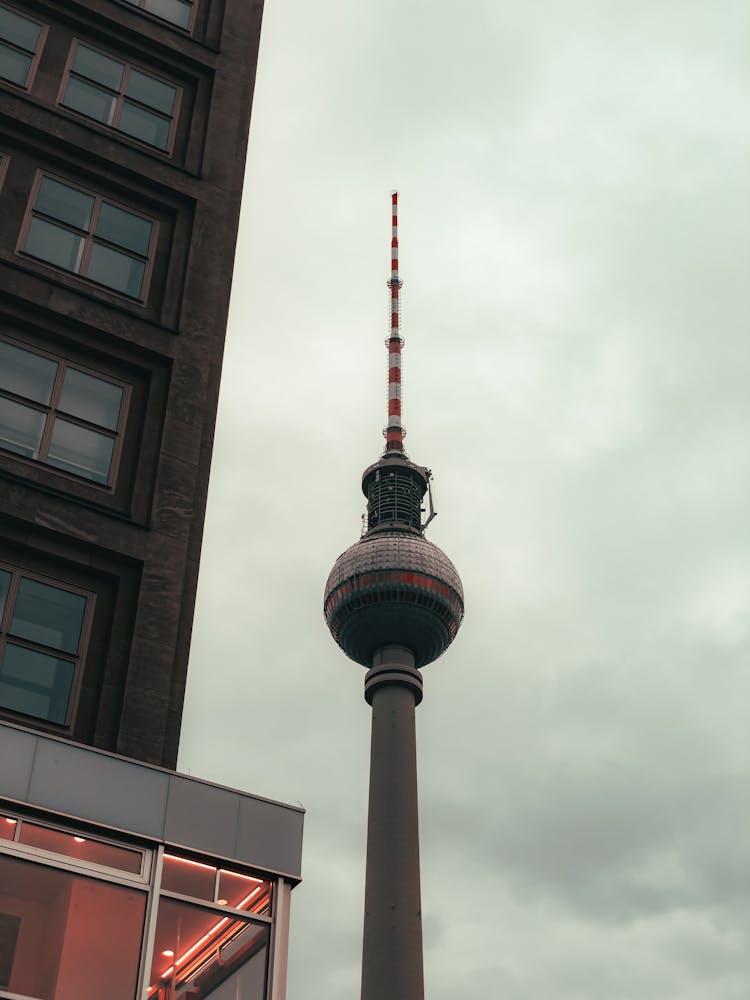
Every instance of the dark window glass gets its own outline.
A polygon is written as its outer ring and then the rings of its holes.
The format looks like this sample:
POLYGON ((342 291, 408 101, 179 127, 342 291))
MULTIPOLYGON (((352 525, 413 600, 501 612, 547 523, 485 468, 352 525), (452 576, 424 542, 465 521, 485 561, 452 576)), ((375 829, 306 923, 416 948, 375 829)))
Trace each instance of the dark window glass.
POLYGON ((121 86, 124 72, 125 64, 78 42, 73 68, 76 73, 113 90, 118 91, 121 86))
POLYGON ((107 483, 113 452, 114 440, 110 437, 58 418, 55 423, 46 459, 49 464, 100 483, 107 483))
POLYGON ((193 4, 182 0, 139 0, 135 0, 137 4, 152 13, 182 28, 188 28, 193 4))
POLYGON ((3 569, 7 608, 1 622, 0 641, 0 707, 60 724, 65 724, 76 667, 79 661, 86 600, 84 595, 3 569))
POLYGON ((45 422, 45 413, 0 396, 0 446, 28 458, 37 459, 39 455, 39 450, 45 422))
POLYGON ((32 63, 32 57, 18 51, 0 42, 0 78, 22 86, 26 84, 32 63))
POLYGON ((24 252, 134 298, 141 298, 154 224, 149 220, 49 177, 42 177, 23 247, 24 252), (96 219, 95 231, 92 231, 92 219, 96 219))
POLYGON ((264 1000, 269 929, 266 924, 256 924, 232 914, 226 915, 185 902, 163 897, 159 902, 156 932, 148 995, 151 1000, 170 1000, 177 996, 189 997, 194 1000, 210 997, 214 1000, 227 1000, 241 995, 244 1000, 264 1000))
POLYGON ((145 271, 145 263, 100 244, 95 243, 92 248, 87 275, 94 281, 134 298, 139 296, 145 271))
POLYGON ((126 90, 126 95, 136 101, 167 115, 171 115, 174 109, 176 93, 176 88, 160 81, 136 69, 131 69, 126 90))
POLYGON ((22 578, 18 589, 10 631, 16 637, 28 639, 39 644, 70 653, 77 653, 86 602, 83 596, 32 579, 22 578))
POLYGON ((64 724, 74 672, 74 663, 7 642, 0 669, 0 705, 7 709, 47 720, 57 724, 64 724))
POLYGON ((57 370, 57 364, 51 360, 24 350, 6 342, 0 341, 0 387, 38 403, 49 404, 57 370))
POLYGON ((48 177, 43 177, 40 184, 35 206, 36 211, 85 231, 89 229, 95 200, 93 196, 48 177))
POLYGON ((112 243, 135 252, 143 256, 147 254, 151 237, 152 223, 108 203, 103 202, 96 227, 96 235, 112 243))
POLYGON ((131 1000, 135 997, 147 897, 146 892, 0 855, 0 912, 20 917, 20 927, 6 988, 14 996, 44 1000, 71 998, 78 1000, 131 1000))
POLYGON ((120 386, 69 367, 65 373, 63 387, 58 407, 67 413, 111 430, 115 430, 117 426, 124 392, 120 386))
POLYGON ((0 340, 0 447, 32 459, 38 459, 79 476, 100 483, 108 483, 111 477, 115 444, 123 406, 124 391, 122 386, 0 340), (23 397, 29 403, 22 403, 16 397, 23 397))
POLYGON ((41 25, 12 11, 4 6, 0 6, 0 38, 30 53, 35 53, 41 31, 41 25))
POLYGON ((40 39, 42 28, 40 24, 0 5, 0 78, 24 87, 28 84, 30 72, 40 39))
POLYGON ((71 77, 68 83, 63 101, 64 105, 82 114, 108 125, 112 123, 117 102, 115 96, 90 82, 71 77))
POLYGON ((78 234, 50 223, 44 219, 32 218, 24 249, 31 255, 67 270, 76 272, 80 270, 85 239, 78 234))
MULTIPOLYGON (((178 88, 78 42, 62 100, 63 105, 157 148, 166 150, 169 145, 178 88)), ((139 251, 145 254, 147 246, 139 251)))
POLYGON ((39 825, 23 820, 18 841, 23 844, 79 860, 104 866, 135 874, 141 873, 143 854, 139 851, 104 842, 97 839, 62 831, 39 825))
POLYGON ((123 105, 119 121, 119 127, 121 131, 150 145, 163 149, 167 148, 171 127, 171 120, 157 115, 145 109, 126 101, 123 105))

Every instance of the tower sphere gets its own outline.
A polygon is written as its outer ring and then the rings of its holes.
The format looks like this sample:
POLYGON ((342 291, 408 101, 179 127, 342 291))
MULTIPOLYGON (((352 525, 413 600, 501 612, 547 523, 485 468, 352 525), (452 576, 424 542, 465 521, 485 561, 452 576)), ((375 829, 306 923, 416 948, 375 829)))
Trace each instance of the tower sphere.
POLYGON ((339 556, 328 578, 325 589, 324 612, 327 624, 336 642, 350 658, 366 667, 371 667, 374 650, 387 645, 405 646, 413 652, 417 668, 436 660, 451 643, 462 621, 464 610, 463 588, 455 567, 443 551, 420 534, 397 529, 370 532, 339 556))

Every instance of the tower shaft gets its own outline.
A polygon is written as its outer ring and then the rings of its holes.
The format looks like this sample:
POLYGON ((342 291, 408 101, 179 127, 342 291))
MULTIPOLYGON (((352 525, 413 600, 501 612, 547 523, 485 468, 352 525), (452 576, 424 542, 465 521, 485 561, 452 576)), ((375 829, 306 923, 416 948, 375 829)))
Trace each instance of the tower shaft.
POLYGON ((366 682, 366 696, 372 707, 372 725, 361 1000, 424 1000, 416 759, 415 706, 421 698, 421 678, 414 666, 414 656, 405 647, 387 647, 376 652, 366 682))

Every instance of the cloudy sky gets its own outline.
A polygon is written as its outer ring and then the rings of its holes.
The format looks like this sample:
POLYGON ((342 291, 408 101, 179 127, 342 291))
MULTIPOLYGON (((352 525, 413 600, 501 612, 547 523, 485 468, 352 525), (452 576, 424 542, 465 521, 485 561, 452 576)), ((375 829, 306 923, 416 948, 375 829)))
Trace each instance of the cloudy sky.
POLYGON ((461 571, 467 598, 466 620, 450 652, 427 669, 418 726, 426 985, 430 1000, 746 1000, 750 986, 749 778, 750 427, 750 85, 748 0, 317 0, 267 0, 262 39, 180 764, 197 775, 307 807, 303 883, 294 893, 288 1000, 351 1000, 359 990, 370 713, 362 698, 363 670, 340 654, 322 622, 322 588, 335 558, 360 535, 360 471, 380 455, 385 414, 389 191, 399 187, 407 444, 411 458, 434 469, 438 517, 428 531, 461 571))

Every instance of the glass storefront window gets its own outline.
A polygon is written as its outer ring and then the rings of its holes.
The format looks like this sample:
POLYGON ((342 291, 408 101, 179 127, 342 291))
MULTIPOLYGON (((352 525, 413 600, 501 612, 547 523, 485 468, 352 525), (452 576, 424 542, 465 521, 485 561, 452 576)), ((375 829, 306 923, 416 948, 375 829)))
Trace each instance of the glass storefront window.
POLYGON ((15 818, 3 815, 0 815, 0 840, 6 840, 13 841, 15 837, 18 822, 15 818))
POLYGON ((239 995, 244 1000, 264 1000, 265 990, 269 926, 232 914, 223 915, 218 911, 162 896, 159 905, 153 959, 147 994, 148 1000, 171 1000, 180 995, 194 1000, 232 1000, 239 995))
POLYGON ((56 853, 87 863, 109 867, 133 874, 141 874, 143 852, 111 844, 95 839, 23 821, 18 841, 29 846, 56 853))
POLYGON ((270 883, 254 876, 234 870, 218 869, 214 866, 176 855, 165 853, 163 857, 162 889, 171 892, 258 914, 270 914, 271 888, 270 883))
POLYGON ((0 909, 4 922, 0 927, 3 945, 0 967, 0 987, 15 995, 42 1000, 59 1000, 63 998, 106 998, 110 1000, 133 1000, 136 989, 147 896, 147 892, 0 855, 0 909))

